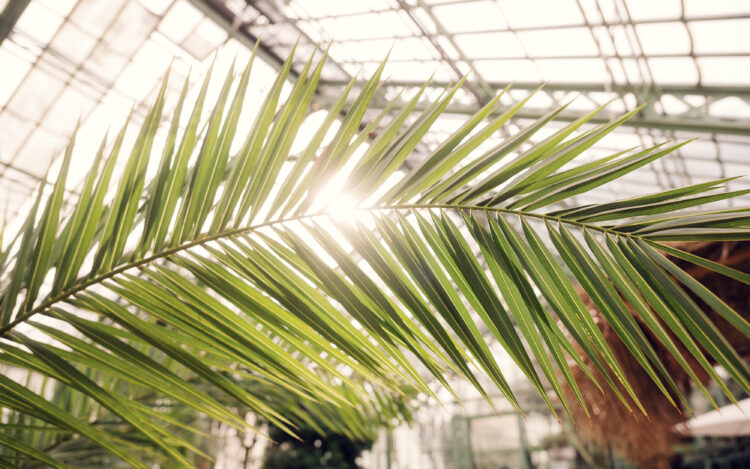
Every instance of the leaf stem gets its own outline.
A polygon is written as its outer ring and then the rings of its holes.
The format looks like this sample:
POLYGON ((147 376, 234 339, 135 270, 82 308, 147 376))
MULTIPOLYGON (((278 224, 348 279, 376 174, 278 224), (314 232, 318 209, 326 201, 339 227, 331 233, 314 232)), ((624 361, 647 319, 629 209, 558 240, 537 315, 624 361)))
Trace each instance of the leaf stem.
MULTIPOLYGON (((331 211, 323 211, 264 222, 253 225, 200 236, 188 242, 172 247, 137 260, 132 260, 104 273, 86 279, 81 278, 66 290, 53 297, 49 297, 32 309, 18 313, 13 321, 0 329, 0 338, 2 338, 18 324, 62 301, 94 285, 100 284, 104 281, 128 270, 139 267, 206 243, 249 233, 265 227, 297 221, 310 218, 331 216, 331 211)), ((611 234, 615 236, 633 238, 641 238, 629 233, 623 233, 600 226, 575 221, 548 215, 504 208, 470 205, 432 204, 401 204, 388 206, 355 208, 353 210, 359 212, 367 212, 401 210, 429 209, 467 211, 477 211, 501 213, 553 221, 611 234)))

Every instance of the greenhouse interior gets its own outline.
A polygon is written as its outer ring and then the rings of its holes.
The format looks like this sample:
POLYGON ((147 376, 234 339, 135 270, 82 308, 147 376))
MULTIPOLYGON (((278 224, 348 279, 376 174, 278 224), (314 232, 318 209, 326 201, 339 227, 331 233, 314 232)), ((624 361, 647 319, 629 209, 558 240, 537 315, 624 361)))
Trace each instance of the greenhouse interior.
POLYGON ((750 1, 729 0, 0 0, 0 468, 346 468, 379 469, 748 468, 750 455, 750 1))

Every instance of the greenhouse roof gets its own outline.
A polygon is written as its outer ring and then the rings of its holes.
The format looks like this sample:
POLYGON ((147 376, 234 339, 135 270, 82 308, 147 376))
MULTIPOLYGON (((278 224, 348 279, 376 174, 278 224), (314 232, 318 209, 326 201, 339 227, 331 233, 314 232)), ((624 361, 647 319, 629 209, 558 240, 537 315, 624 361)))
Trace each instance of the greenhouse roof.
MULTIPOLYGON (((324 71, 317 107, 325 107, 352 77, 366 77, 390 51, 385 82, 376 101, 381 107, 403 90, 402 98, 413 96, 426 80, 433 79, 419 106, 423 107, 448 84, 469 73, 468 81, 426 141, 425 148, 431 147, 512 81, 515 87, 502 98, 506 108, 546 83, 505 131, 506 135, 555 106, 575 99, 558 118, 564 123, 612 101, 602 119, 633 109, 639 103, 652 102, 624 128, 601 143, 598 152, 609 152, 671 139, 700 138, 663 163, 636 173, 611 188, 618 196, 635 195, 702 180, 746 173, 750 137, 750 3, 743 0, 659 0, 558 0, 554 1, 498 0, 261 0, 0 0, 0 71, 0 209, 13 214, 21 208, 62 150, 80 119, 81 133, 89 136, 78 151, 93 155, 105 130, 120 126, 132 109, 136 124, 143 115, 169 65, 173 62, 171 86, 176 90, 190 73, 190 81, 200 80, 218 49, 219 68, 226 67, 236 54, 246 57, 258 37, 267 75, 281 64, 297 42, 296 71, 317 47, 330 45, 330 59, 324 71)), ((261 93, 268 80, 258 80, 257 91, 261 93)), ((732 188, 745 188, 743 181, 735 181, 732 188)))

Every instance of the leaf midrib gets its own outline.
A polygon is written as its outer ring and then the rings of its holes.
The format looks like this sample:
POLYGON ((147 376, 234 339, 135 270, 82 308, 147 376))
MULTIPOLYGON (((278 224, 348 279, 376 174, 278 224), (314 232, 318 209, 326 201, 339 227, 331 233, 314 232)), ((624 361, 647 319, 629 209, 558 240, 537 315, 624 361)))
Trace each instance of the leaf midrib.
MULTIPOLYGON (((104 281, 128 270, 139 267, 189 249, 209 242, 249 233, 265 227, 284 224, 311 218, 331 216, 333 212, 329 210, 273 220, 245 227, 222 231, 218 233, 206 234, 184 243, 134 261, 130 261, 113 269, 90 278, 82 282, 78 281, 73 284, 71 288, 64 290, 56 296, 48 298, 33 309, 19 313, 15 319, 0 329, 0 340, 16 326, 24 322, 36 314, 41 312, 92 286, 100 284, 104 281)), ((615 236, 638 239, 642 237, 631 233, 617 231, 604 227, 549 215, 505 208, 460 204, 428 204, 400 204, 387 206, 354 208, 353 211, 364 212, 428 209, 464 211, 479 211, 487 213, 503 213, 572 225, 605 233, 615 236)))

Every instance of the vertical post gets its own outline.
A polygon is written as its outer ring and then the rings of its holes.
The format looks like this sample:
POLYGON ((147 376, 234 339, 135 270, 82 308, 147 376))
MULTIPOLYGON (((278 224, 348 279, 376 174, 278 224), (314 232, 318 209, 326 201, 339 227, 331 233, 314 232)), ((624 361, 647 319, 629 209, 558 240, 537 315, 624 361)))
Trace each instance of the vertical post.
POLYGON ((393 441, 393 435, 392 428, 388 427, 386 431, 386 469, 392 469, 392 463, 393 441))
POLYGON ((453 416, 451 423, 452 460, 454 469, 471 469, 473 466, 473 457, 471 445, 470 424, 470 417, 460 416, 453 416))
POLYGON ((532 466, 531 461, 531 455, 529 451, 527 438, 525 426, 522 415, 517 415, 518 424, 519 428, 519 449, 521 453, 522 469, 531 469, 532 466))

